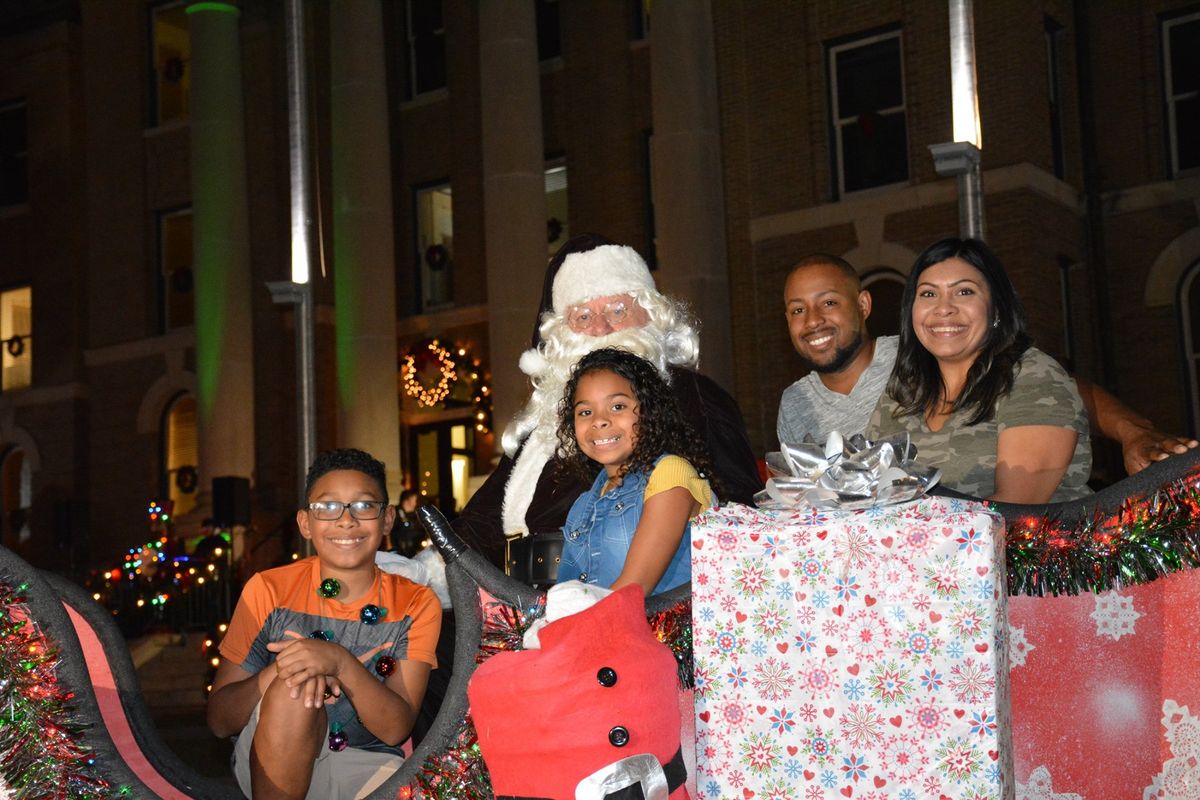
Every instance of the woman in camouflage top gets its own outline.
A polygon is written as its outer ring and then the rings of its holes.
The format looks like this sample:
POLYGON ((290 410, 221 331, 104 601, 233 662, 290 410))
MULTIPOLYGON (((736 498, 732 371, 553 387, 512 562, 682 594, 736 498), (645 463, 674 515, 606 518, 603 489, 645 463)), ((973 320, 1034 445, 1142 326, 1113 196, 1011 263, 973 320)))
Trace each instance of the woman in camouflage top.
POLYGON ((1012 503, 1042 503, 1086 496, 1091 459, 1087 414, 1074 382, 1054 359, 1033 347, 1025 328, 1024 310, 997 256, 980 240, 949 238, 931 245, 917 258, 904 289, 897 360, 886 390, 873 414, 867 433, 873 438, 907 431, 918 449, 919 462, 942 469, 942 484, 968 494, 1012 503))

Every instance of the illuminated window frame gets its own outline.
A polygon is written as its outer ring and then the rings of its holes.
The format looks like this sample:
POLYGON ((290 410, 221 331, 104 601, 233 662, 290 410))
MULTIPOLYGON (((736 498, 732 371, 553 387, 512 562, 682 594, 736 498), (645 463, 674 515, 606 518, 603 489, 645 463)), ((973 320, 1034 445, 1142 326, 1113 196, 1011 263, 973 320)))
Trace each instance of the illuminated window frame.
POLYGON ((185 2, 167 2, 149 6, 147 20, 149 44, 148 50, 151 98, 150 109, 151 125, 155 127, 187 121, 190 116, 191 47, 189 22, 185 2))
POLYGON ((0 291, 0 391, 7 392, 28 388, 32 385, 32 347, 33 303, 31 286, 23 286, 0 291))

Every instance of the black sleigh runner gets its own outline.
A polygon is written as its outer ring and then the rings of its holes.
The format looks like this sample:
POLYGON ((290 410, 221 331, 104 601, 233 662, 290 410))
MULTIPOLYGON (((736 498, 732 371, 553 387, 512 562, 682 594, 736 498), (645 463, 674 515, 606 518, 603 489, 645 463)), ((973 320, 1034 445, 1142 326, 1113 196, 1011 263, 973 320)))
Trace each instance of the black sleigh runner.
MULTIPOLYGON (((1012 747, 1018 787, 1038 797, 1071 791, 1083 797, 1183 796, 1200 782, 1196 737, 1187 736, 1200 713, 1200 654, 1171 649, 1172 636, 1190 624, 1200 589, 1200 457, 1196 451, 1161 462, 1084 500, 1042 506, 988 505, 1003 517, 1004 551, 1011 629, 1007 641, 1013 692, 1012 747), (1042 692, 1069 691, 1071 682, 1088 691, 1128 692, 1141 705, 1101 707, 1097 713, 1124 714, 1123 751, 1111 760, 1103 756, 1103 732, 1092 731, 1077 698, 1057 698, 1071 708, 1043 707, 1037 715, 1027 709, 1042 692), (1090 609, 1098 643, 1084 660, 1036 635, 1041 625, 1061 636, 1063 619, 1090 609), (1146 625, 1164 626, 1158 652, 1140 652, 1142 677, 1125 671, 1119 646, 1146 625), (1161 589, 1193 598, 1185 613, 1172 611, 1171 603, 1142 601, 1138 592, 1161 589), (1045 743, 1073 728, 1089 757, 1045 743), (1035 677, 1030 667, 1037 658, 1056 667, 1035 677), (1073 782, 1089 780, 1108 789, 1082 792, 1073 782), (1107 688, 1088 683, 1101 671, 1113 678, 1107 688)), ((237 792, 197 775, 167 748, 153 727, 124 641, 108 613, 78 587, 32 566, 0 547, 0 701, 0 796, 86 798, 237 798, 237 792)), ((456 620, 454 669, 447 696, 435 723, 400 770, 372 794, 372 798, 436 798, 541 797, 533 780, 517 794, 496 795, 484 758, 488 734, 480 735, 468 705, 468 684, 477 667, 498 654, 519 655, 525 630, 544 612, 545 594, 510 578, 463 544, 436 511, 422 508, 422 520, 445 558, 456 620)), ((695 741, 674 742, 671 751, 639 752, 635 742, 667 743, 669 722, 603 718, 593 749, 612 754, 609 768, 589 769, 576 780, 597 798, 682 797, 685 784, 709 798, 704 775, 684 777, 695 741), (638 727, 656 725, 652 737, 638 727)), ((842 761, 861 757, 847 747, 840 751, 829 787, 822 784, 821 758, 803 750, 813 742, 806 730, 825 718, 806 723, 796 702, 792 724, 781 722, 779 753, 767 776, 797 786, 813 785, 832 796, 857 797, 872 791, 890 797, 904 776, 895 771, 857 774, 842 761), (791 777, 787 763, 793 748, 802 766, 791 777)), ((690 586, 644 600, 651 637, 669 649, 679 685, 685 687, 713 677, 693 674, 693 627, 690 586)), ((606 699, 621 688, 626 668, 593 652, 588 668, 565 682, 588 681, 585 694, 606 699)), ((977 733, 987 742, 1006 721, 997 720, 977 733)), ((943 772, 944 794, 954 797, 950 772, 943 772)), ((921 691, 920 678, 913 674, 913 691, 921 691)), ((836 718, 824 727, 837 733, 836 718)))

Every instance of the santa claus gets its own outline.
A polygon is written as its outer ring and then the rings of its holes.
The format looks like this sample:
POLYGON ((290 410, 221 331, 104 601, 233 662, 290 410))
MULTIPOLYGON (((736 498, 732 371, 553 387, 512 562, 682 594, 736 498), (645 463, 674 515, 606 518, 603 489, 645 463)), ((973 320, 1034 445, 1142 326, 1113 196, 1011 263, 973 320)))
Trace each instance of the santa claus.
POLYGON ((557 409, 572 368, 585 353, 608 346, 628 349, 656 365, 671 387, 685 417, 706 440, 716 476, 726 491, 721 500, 748 503, 762 486, 739 409, 729 393, 695 370, 699 359, 699 340, 696 325, 682 304, 659 293, 647 265, 636 250, 589 233, 570 239, 549 262, 531 348, 523 354, 518 365, 531 379, 533 390, 529 401, 503 435, 504 454, 496 470, 470 500, 452 525, 462 538, 497 565, 504 565, 505 538, 560 531, 573 501, 589 488, 587 483, 549 468, 556 446, 557 409))

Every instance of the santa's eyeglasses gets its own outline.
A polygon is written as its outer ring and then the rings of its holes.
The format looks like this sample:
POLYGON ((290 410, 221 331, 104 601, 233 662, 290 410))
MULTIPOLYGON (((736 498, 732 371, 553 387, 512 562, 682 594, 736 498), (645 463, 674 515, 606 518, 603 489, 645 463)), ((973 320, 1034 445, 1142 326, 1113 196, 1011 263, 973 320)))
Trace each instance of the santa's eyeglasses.
POLYGON ((567 311, 566 319, 569 327, 576 332, 586 331, 594 326, 599 319, 604 319, 610 327, 615 329, 627 320, 632 313, 628 302, 624 300, 615 300, 607 303, 599 310, 586 306, 573 306, 567 311))

